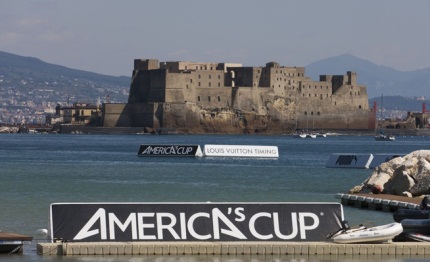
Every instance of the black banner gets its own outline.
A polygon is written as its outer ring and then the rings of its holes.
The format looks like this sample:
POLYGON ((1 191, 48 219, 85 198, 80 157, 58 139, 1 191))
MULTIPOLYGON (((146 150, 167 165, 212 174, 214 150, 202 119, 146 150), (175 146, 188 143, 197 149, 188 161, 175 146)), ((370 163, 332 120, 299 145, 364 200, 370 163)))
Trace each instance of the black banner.
POLYGON ((198 145, 141 145, 139 149, 138 155, 141 156, 202 156, 202 152, 200 146, 198 145))
POLYGON ((343 219, 343 212, 341 204, 337 203, 87 203, 60 203, 51 205, 51 239, 62 239, 66 241, 81 242, 120 241, 325 241, 327 235, 338 230, 343 219))

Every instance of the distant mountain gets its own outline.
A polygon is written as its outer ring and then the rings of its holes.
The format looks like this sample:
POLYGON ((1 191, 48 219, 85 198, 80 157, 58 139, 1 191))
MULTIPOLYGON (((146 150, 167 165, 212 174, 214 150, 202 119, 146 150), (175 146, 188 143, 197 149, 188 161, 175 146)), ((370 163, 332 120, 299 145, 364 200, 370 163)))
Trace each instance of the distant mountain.
POLYGON ((377 65, 370 62, 351 55, 342 55, 325 59, 312 63, 306 67, 306 74, 315 80, 319 80, 319 75, 335 75, 346 74, 346 71, 356 71, 358 78, 358 83, 363 84, 367 86, 368 96, 370 98, 380 97, 382 95, 392 96, 417 97, 424 96, 430 99, 430 68, 412 71, 400 71, 384 66, 377 65))
POLYGON ((128 93, 130 82, 130 77, 122 76, 118 77, 99 74, 81 70, 71 69, 63 66, 47 63, 36 58, 20 56, 0 51, 0 87, 5 88, 12 87, 21 92, 30 92, 35 89, 48 89, 58 93, 62 98, 57 98, 60 100, 65 96, 73 98, 73 102, 89 102, 94 103, 99 97, 104 99, 107 95, 113 100, 119 102, 126 102, 128 98, 128 93))

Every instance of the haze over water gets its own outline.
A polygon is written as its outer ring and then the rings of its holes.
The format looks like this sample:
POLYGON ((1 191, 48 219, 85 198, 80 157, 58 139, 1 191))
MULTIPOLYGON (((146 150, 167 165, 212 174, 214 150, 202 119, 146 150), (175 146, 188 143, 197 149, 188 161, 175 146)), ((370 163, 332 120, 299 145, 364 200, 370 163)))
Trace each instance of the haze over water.
MULTIPOLYGON (((377 142, 370 136, 336 136, 313 139, 297 139, 287 136, 206 135, 50 135, 0 134, 0 196, 2 200, 0 216, 0 230, 32 236, 38 228, 49 228, 49 204, 61 202, 266 202, 340 202, 335 197, 336 193, 342 193, 361 183, 371 174, 372 170, 326 168, 325 164, 332 153, 382 153, 405 154, 417 150, 430 148, 429 137, 397 137, 395 142, 377 142), (159 157, 146 158, 137 156, 140 144, 200 144, 270 145, 279 147, 280 158, 275 159, 159 157)), ((324 261, 340 259, 331 257, 320 258, 259 256, 245 257, 217 256, 165 257, 147 256, 129 257, 74 257, 38 256, 35 250, 36 239, 31 246, 24 246, 24 255, 0 256, 0 260, 11 261, 206 261, 324 261)), ((344 215, 351 225, 379 225, 394 221, 390 213, 365 210, 344 206, 344 215)), ((406 258, 393 258, 389 261, 413 261, 406 258)), ((353 261, 369 261, 373 258, 361 259, 353 261)))

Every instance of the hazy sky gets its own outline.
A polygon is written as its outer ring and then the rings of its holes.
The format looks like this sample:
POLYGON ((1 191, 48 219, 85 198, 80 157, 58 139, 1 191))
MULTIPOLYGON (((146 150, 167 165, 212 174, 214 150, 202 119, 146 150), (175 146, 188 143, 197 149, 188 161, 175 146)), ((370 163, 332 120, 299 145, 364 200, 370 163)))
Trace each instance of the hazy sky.
POLYGON ((134 58, 152 58, 164 61, 229 62, 241 63, 246 66, 261 66, 270 61, 276 61, 285 66, 304 66, 322 59, 343 54, 350 54, 369 61, 404 71, 430 67, 430 0, 362 0, 358 1, 342 0, 254 0, 156 0, 152 1, 138 0, 0 0, 0 50, 18 55, 35 57, 47 62, 73 68, 105 74, 131 76, 134 58))

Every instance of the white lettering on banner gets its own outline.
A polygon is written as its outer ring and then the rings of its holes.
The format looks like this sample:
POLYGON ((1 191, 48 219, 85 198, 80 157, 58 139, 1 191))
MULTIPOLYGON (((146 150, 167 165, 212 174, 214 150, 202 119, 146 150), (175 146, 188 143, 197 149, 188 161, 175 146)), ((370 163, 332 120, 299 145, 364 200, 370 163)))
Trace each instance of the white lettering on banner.
MULTIPOLYGON (((107 232, 109 229, 109 240, 115 240, 117 228, 123 232, 130 228, 132 240, 163 240, 167 231, 175 240, 187 240, 187 233, 193 238, 199 240, 205 240, 212 239, 217 240, 222 239, 220 235, 225 235, 242 240, 247 239, 247 237, 232 221, 233 217, 227 217, 234 215, 234 221, 247 223, 250 232, 252 236, 260 240, 268 240, 276 237, 283 240, 287 240, 295 238, 300 232, 300 239, 306 240, 306 232, 316 229, 320 223, 319 218, 316 214, 308 212, 291 212, 291 232, 287 235, 281 234, 281 224, 285 224, 286 221, 280 221, 280 216, 277 212, 259 212, 251 216, 248 222, 246 222, 245 211, 244 207, 238 207, 234 209, 228 207, 227 214, 223 213, 219 208, 213 208, 211 213, 201 212, 195 213, 190 216, 187 221, 185 213, 179 213, 179 218, 174 214, 166 212, 155 213, 149 212, 130 213, 123 223, 114 213, 106 213, 105 209, 99 208, 72 240, 81 240, 99 234, 101 240, 107 240, 107 232), (213 231, 203 235, 197 232, 195 226, 196 224, 209 224, 212 223, 213 231), (265 234, 257 230, 256 224, 272 225, 272 231, 265 234), (208 220, 202 223, 201 220, 208 220)), ((281 219, 285 219, 285 215, 281 215, 281 219)), ((267 226, 263 227, 267 230, 267 226)))
POLYGON ((139 239, 144 240, 155 240, 157 236, 153 235, 145 235, 144 229, 147 228, 153 228, 156 226, 153 224, 144 224, 143 222, 143 218, 148 217, 154 217, 155 213, 138 213, 138 215, 139 239))
POLYGON ((277 146, 267 146, 245 145, 204 145, 205 156, 224 156, 247 157, 266 157, 275 158, 279 157, 278 149, 277 146))
POLYGON ((163 230, 168 230, 172 235, 175 239, 180 239, 179 235, 174 231, 173 227, 176 223, 176 218, 173 214, 169 213, 157 213, 157 226, 158 224, 157 231, 158 239, 162 240, 163 238, 163 230), (163 218, 169 218, 171 222, 167 225, 163 225, 163 218))
POLYGON ((105 209, 101 208, 99 208, 96 212, 74 238, 74 240, 81 240, 85 238, 87 238, 100 233, 100 237, 103 240, 107 239, 106 224, 106 214, 105 209), (100 223, 100 227, 101 233, 98 229, 90 230, 92 227, 99 219, 100 223))
POLYGON ((218 208, 214 208, 212 211, 213 218, 214 232, 214 238, 216 239, 220 239, 220 232, 226 235, 229 235, 236 238, 241 239, 247 239, 245 235, 229 220, 218 208), (219 230, 219 220, 220 220, 226 224, 224 225, 229 226, 230 230, 224 229, 219 230))
POLYGON ((210 218, 210 215, 207 213, 197 213, 193 215, 192 215, 188 221, 188 225, 187 223, 189 233, 195 238, 201 240, 205 240, 210 238, 211 236, 210 234, 206 235, 203 235, 203 236, 196 233, 193 226, 195 219, 199 217, 205 217, 210 218))
POLYGON ((109 213, 109 230, 110 234, 109 235, 111 240, 115 240, 115 228, 114 226, 116 225, 124 232, 131 223, 132 229, 132 239, 137 239, 136 220, 136 213, 130 213, 130 214, 126 221, 122 224, 117 217, 113 213, 109 213))
POLYGON ((143 154, 151 155, 149 154, 160 155, 188 155, 193 149, 193 147, 179 146, 158 146, 152 147, 154 146, 148 146, 141 154, 145 155, 143 154))

